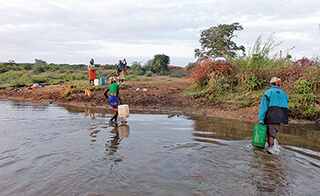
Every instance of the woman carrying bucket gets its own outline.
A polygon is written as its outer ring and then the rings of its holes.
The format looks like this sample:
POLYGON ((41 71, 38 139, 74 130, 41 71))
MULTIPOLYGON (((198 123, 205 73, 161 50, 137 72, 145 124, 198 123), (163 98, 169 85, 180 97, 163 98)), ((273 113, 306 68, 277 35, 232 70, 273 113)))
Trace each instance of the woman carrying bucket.
POLYGON ((112 107, 115 112, 111 119, 109 121, 110 125, 113 122, 117 123, 118 113, 118 107, 120 103, 121 105, 121 99, 119 95, 119 84, 117 84, 115 79, 114 77, 110 77, 109 82, 110 80, 110 84, 104 93, 104 95, 108 100, 108 104, 112 107), (110 96, 109 98, 107 94, 109 90, 110 92, 110 96))
POLYGON ((96 77, 96 73, 94 64, 94 60, 92 59, 91 58, 90 63, 88 66, 89 74, 89 83, 91 87, 91 81, 94 86, 94 79, 98 78, 96 77))
POLYGON ((126 67, 127 63, 125 58, 123 61, 119 60, 119 63, 117 67, 117 74, 119 78, 118 84, 120 84, 121 80, 123 85, 124 81, 124 77, 127 71, 126 72, 126 67))

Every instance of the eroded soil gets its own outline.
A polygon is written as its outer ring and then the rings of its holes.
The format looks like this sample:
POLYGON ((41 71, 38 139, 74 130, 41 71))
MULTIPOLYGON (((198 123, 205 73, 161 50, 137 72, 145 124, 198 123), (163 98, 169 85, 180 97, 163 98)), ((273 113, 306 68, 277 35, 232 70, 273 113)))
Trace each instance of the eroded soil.
MULTIPOLYGON (((120 95, 122 100, 122 104, 128 104, 131 109, 160 110, 164 110, 173 113, 194 113, 204 115, 210 115, 218 117, 232 118, 255 123, 258 123, 258 112, 259 108, 257 106, 245 108, 239 108, 235 105, 225 104, 214 104, 207 100, 203 99, 195 99, 191 98, 185 94, 184 90, 190 87, 193 81, 188 78, 170 78, 163 77, 150 81, 130 81, 120 86, 120 95)), ((73 83, 47 84, 40 88, 32 90, 26 90, 26 87, 22 88, 22 92, 14 92, 15 88, 9 87, 0 89, 0 97, 5 98, 14 98, 47 102, 97 107, 102 107, 111 108, 108 104, 106 99, 103 94, 103 93, 107 86, 99 86, 90 88, 92 93, 91 97, 85 95, 84 90, 72 91, 78 85, 84 84, 88 85, 88 83, 73 83)), ((290 119, 290 123, 312 123, 307 121, 290 119)))

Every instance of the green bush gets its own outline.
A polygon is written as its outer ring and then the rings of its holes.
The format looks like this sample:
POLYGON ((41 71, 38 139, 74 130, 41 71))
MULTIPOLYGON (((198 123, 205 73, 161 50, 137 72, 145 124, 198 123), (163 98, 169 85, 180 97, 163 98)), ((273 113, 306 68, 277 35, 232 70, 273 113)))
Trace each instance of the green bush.
POLYGON ((254 74, 253 74, 251 78, 248 81, 247 79, 246 88, 248 90, 258 90, 262 88, 265 81, 261 78, 260 78, 254 74))
POLYGON ((136 75, 127 75, 125 78, 126 81, 140 81, 139 77, 136 75))
POLYGON ((248 107, 252 105, 253 104, 253 100, 251 94, 247 94, 240 97, 241 98, 236 99, 236 102, 239 108, 248 107))
POLYGON ((173 74, 169 75, 169 77, 180 78, 187 76, 186 74, 182 73, 176 73, 178 74, 173 74))
POLYGON ((315 107, 315 102, 317 98, 313 93, 309 93, 311 94, 295 94, 291 96, 290 95, 289 110, 289 115, 293 117, 298 118, 313 120, 316 120, 320 118, 320 109, 315 107))
POLYGON ((76 76, 75 80, 84 80, 88 78, 87 76, 83 74, 80 74, 76 76))
POLYGON ((63 80, 63 81, 67 81, 68 82, 69 81, 69 77, 68 74, 62 73, 64 74, 60 74, 57 78, 63 80))
POLYGON ((0 73, 4 73, 8 71, 9 71, 9 69, 7 65, 5 64, 0 64, 0 73))
POLYGON ((303 94, 307 94, 312 92, 311 84, 308 81, 304 80, 300 80, 302 81, 297 81, 294 83, 295 91, 296 93, 303 94))
POLYGON ((49 82, 49 78, 31 78, 31 82, 34 83, 48 83, 49 82))
POLYGON ((26 63, 28 64, 23 64, 22 67, 24 70, 29 70, 27 71, 32 70, 33 66, 34 65, 30 64, 26 63))
POLYGON ((141 76, 146 74, 145 73, 142 69, 137 69, 139 70, 136 70, 132 73, 135 75, 141 76))
POLYGON ((231 89, 231 84, 230 84, 231 82, 224 77, 222 77, 217 80, 218 88, 218 92, 214 95, 216 96, 220 96, 218 95, 224 94, 230 91, 231 89))
POLYGON ((145 75, 145 76, 150 77, 152 77, 153 73, 152 71, 147 71, 145 75))
POLYGON ((20 87, 27 86, 27 85, 26 81, 22 78, 20 78, 18 79, 14 80, 9 84, 13 86, 20 87))
POLYGON ((65 73, 69 70, 66 68, 62 68, 64 69, 60 68, 58 72, 61 73, 65 73))
POLYGON ((33 71, 34 74, 38 74, 42 73, 46 71, 45 67, 40 65, 36 65, 33 70, 33 71))

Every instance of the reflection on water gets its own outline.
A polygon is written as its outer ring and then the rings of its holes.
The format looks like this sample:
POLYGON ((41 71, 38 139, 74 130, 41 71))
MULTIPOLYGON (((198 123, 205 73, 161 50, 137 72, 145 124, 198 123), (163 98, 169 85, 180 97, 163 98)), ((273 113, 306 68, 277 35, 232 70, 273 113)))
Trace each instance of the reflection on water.
POLYGON ((123 125, 119 126, 115 126, 111 132, 113 135, 111 137, 111 141, 110 139, 106 145, 107 149, 105 150, 111 152, 108 154, 113 154, 117 149, 120 143, 123 138, 127 138, 129 135, 130 129, 129 125, 123 125))
POLYGON ((106 123, 114 111, 103 108, 96 108, 69 106, 58 107, 54 105, 28 102, 2 100, 0 104, 0 121, 1 125, 0 134, 0 195, 240 195, 317 195, 320 191, 320 143, 319 126, 301 125, 282 127, 277 136, 278 141, 282 148, 280 155, 269 155, 264 150, 251 146, 251 139, 254 124, 228 119, 222 119, 199 116, 183 116, 170 118, 164 114, 147 114, 142 111, 132 113, 128 119, 116 127, 106 123))
MULTIPOLYGON (((195 128, 196 132, 192 134, 197 137, 198 140, 212 142, 212 138, 214 138, 213 142, 218 140, 216 139, 229 140, 244 140, 252 137, 252 135, 254 124, 250 123, 241 122, 236 120, 228 119, 223 119, 217 120, 214 118, 206 117, 200 116, 202 117, 195 117, 191 118, 195 121, 195 128)), ((291 125, 289 126, 281 126, 281 130, 277 135, 277 140, 281 142, 281 145, 289 145, 296 146, 313 150, 320 152, 320 125, 291 125)))

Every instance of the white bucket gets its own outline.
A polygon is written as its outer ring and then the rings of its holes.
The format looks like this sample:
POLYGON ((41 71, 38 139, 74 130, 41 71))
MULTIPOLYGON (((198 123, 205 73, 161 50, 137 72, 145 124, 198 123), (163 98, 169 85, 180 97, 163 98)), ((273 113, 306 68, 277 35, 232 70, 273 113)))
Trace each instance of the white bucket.
POLYGON ((125 138, 129 137, 130 131, 130 127, 127 125, 122 125, 118 126, 118 128, 119 138, 125 138))
POLYGON ((99 79, 94 79, 94 85, 97 86, 99 85, 99 79))
POLYGON ((118 112, 119 118, 125 118, 129 117, 129 106, 127 105, 119 105, 118 108, 118 112))

